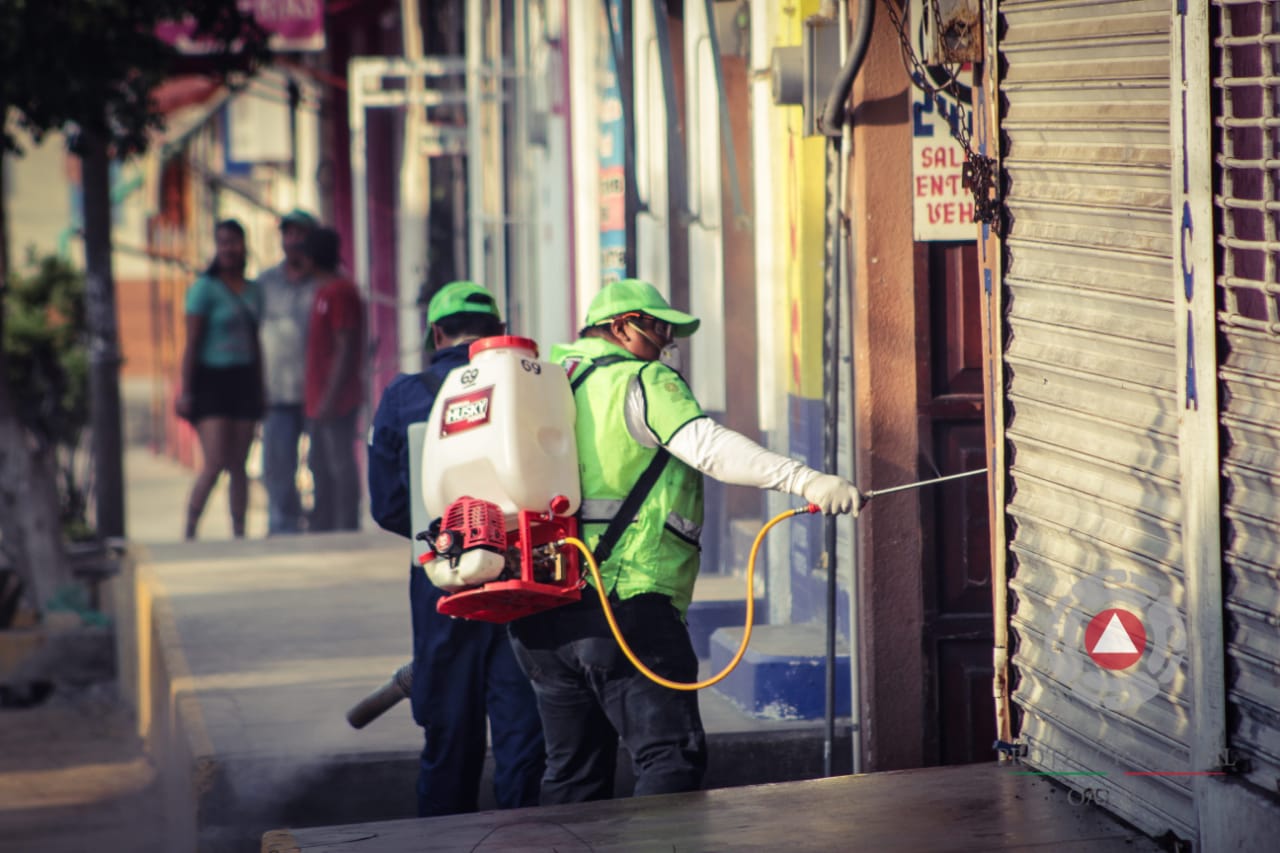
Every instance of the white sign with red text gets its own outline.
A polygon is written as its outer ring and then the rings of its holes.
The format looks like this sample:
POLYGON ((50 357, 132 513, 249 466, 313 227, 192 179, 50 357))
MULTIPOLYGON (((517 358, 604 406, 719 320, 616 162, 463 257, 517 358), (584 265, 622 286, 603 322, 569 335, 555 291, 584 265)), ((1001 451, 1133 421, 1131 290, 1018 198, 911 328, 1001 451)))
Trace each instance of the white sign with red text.
MULTIPOLYGON (((963 120, 969 133, 972 119, 969 109, 959 110, 951 97, 944 94, 942 106, 919 86, 912 85, 911 117, 913 133, 912 157, 913 232, 915 241, 940 241, 975 240, 979 234, 974 223, 974 206, 972 194, 962 186, 962 170, 965 162, 964 149, 952 134, 950 124, 963 120)), ((972 71, 961 71, 965 91, 971 91, 972 71)))
POLYGON ((445 400, 441 423, 441 436, 449 436, 487 424, 490 419, 493 385, 453 397, 445 400))

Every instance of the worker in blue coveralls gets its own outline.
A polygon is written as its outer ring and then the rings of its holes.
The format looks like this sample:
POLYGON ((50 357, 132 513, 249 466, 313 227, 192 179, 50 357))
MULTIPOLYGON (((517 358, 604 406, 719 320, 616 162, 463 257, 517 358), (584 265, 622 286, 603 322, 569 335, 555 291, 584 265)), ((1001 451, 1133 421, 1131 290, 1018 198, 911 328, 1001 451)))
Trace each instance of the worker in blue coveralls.
MULTIPOLYGON (((537 805, 545 761, 542 730, 532 687, 516 661, 504 626, 439 615, 435 606, 443 593, 429 582, 423 569, 414 563, 409 571, 413 635, 412 711, 416 722, 426 730, 417 786, 419 816, 433 816, 476 811, 485 755, 487 714, 495 767, 495 799, 500 808, 537 805)), ((373 421, 367 453, 371 515, 382 528, 411 537, 408 426, 427 420, 440 387, 451 370, 468 363, 471 341, 503 333, 504 326, 492 295, 478 284, 460 280, 441 287, 428 304, 428 347, 433 348, 429 367, 420 374, 400 374, 384 391, 373 421)))

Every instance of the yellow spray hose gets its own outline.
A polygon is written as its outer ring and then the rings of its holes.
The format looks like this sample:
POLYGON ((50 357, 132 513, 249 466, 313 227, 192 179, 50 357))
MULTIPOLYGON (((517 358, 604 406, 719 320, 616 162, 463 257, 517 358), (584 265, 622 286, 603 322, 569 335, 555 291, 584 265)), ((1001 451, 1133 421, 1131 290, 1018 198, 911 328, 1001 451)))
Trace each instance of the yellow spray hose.
POLYGON ((774 517, 761 528, 750 551, 746 576, 747 593, 745 626, 740 644, 734 657, 721 672, 705 680, 689 683, 672 681, 657 674, 640 661, 622 636, 606 594, 598 566, 590 549, 579 538, 565 537, 564 542, 578 548, 587 561, 610 628, 626 657, 641 673, 654 682, 672 689, 687 691, 698 690, 716 684, 728 676, 744 656, 752 632, 754 612, 754 569, 758 551, 768 531, 782 521, 795 516, 819 512, 819 508, 812 503, 805 507, 789 510, 774 517))

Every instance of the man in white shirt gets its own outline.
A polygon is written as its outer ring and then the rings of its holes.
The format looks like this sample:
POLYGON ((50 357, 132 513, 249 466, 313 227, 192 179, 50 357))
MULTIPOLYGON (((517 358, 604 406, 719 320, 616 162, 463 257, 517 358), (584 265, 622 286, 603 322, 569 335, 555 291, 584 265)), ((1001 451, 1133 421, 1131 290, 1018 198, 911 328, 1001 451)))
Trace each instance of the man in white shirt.
POLYGON ((268 496, 268 535, 299 533, 302 527, 302 509, 296 480, 299 440, 304 429, 304 378, 307 326, 317 284, 310 261, 302 249, 306 236, 319 224, 311 214, 295 208, 281 218, 280 229, 284 260, 260 275, 258 280, 263 292, 264 308, 260 331, 267 404, 263 427, 263 480, 268 496))

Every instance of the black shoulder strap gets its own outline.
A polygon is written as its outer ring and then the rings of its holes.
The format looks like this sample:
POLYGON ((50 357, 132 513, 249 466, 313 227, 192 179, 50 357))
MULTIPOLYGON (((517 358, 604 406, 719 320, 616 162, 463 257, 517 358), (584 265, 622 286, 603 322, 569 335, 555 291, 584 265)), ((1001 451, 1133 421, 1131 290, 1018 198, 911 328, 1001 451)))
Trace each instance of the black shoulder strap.
POLYGON ((595 546, 594 554, 597 564, 603 564, 611 555, 613 550, 625 529, 631 522, 640 506, 648 496, 664 469, 671 455, 664 447, 659 447, 657 452, 640 476, 595 546))
MULTIPOLYGON (((659 447, 657 452, 631 489, 621 506, 596 544, 593 554, 598 564, 603 564, 609 557, 625 529, 631 522, 640 506, 648 496, 670 458, 670 454, 664 447, 659 447)), ((597 368, 633 360, 624 355, 606 355, 594 360, 583 372, 572 378, 570 391, 574 393, 597 368)))
POLYGON ((572 392, 575 392, 592 373, 599 367, 603 367, 629 360, 627 357, 619 355, 609 355, 593 360, 591 363, 583 372, 572 378, 570 387, 572 392))

